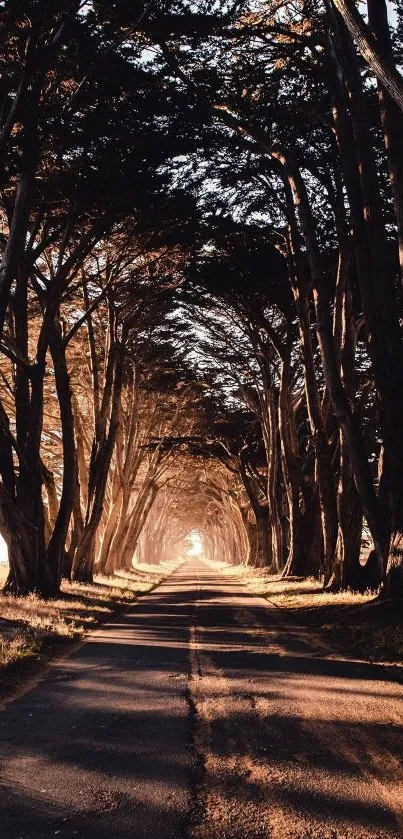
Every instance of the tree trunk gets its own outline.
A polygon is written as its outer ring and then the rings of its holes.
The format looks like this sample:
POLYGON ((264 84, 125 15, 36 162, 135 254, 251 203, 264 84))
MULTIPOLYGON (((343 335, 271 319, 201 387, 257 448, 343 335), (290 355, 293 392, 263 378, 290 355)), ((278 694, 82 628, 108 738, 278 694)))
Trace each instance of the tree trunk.
POLYGON ((42 466, 43 484, 46 490, 47 502, 46 531, 46 541, 49 542, 57 516, 59 506, 57 497, 56 484, 53 472, 47 468, 46 464, 42 462, 42 466))
MULTIPOLYGON (((119 409, 122 386, 124 353, 123 342, 114 347, 116 353, 114 370, 109 364, 109 374, 112 378, 112 382, 106 383, 111 394, 110 418, 107 436, 102 445, 98 444, 93 448, 92 459, 90 467, 87 516, 83 531, 82 539, 76 549, 73 561, 72 576, 74 580, 86 582, 92 581, 95 556, 95 537, 102 517, 107 481, 118 427, 119 409)), ((104 405, 102 410, 106 412, 106 400, 104 391, 104 405)))
MULTIPOLYGON (((330 449, 326 435, 317 384, 310 331, 310 317, 304 267, 301 253, 299 232, 296 219, 294 200, 299 212, 301 212, 300 199, 301 185, 295 181, 295 170, 289 167, 289 159, 281 149, 272 148, 273 159, 280 162, 280 172, 284 185, 290 232, 288 245, 292 287, 299 324, 300 343, 304 369, 304 378, 307 408, 315 451, 316 475, 318 482, 324 549, 324 578, 329 579, 332 569, 336 550, 338 526, 336 491, 330 449)), ((305 235, 302 217, 301 226, 305 235)), ((310 244, 306 242, 307 251, 310 244)))
POLYGON ((20 471, 18 479, 16 499, 17 508, 26 522, 32 539, 32 553, 35 558, 30 564, 32 575, 30 585, 32 591, 37 590, 45 596, 50 596, 52 589, 52 582, 46 559, 45 520, 42 493, 42 464, 40 456, 40 450, 43 416, 43 383, 45 368, 43 363, 38 363, 31 376, 31 398, 30 425, 23 454, 20 458, 20 471))
POLYGON ((0 532, 7 546, 9 565, 9 572, 4 590, 14 595, 25 595, 35 590, 37 578, 37 557, 32 548, 35 543, 35 536, 32 532, 32 525, 24 519, 0 482, 0 532))
POLYGON ((16 276, 21 260, 21 256, 24 252, 30 212, 35 174, 35 168, 30 166, 20 173, 7 243, 0 266, 0 336, 3 332, 12 284, 16 276))
POLYGON ((271 553, 270 522, 270 516, 268 508, 262 508, 259 511, 256 517, 256 549, 254 559, 255 566, 259 568, 267 567, 270 565, 271 553))
POLYGON ((113 574, 116 569, 120 567, 120 548, 123 535, 126 531, 126 527, 130 497, 130 493, 126 487, 121 493, 119 507, 115 511, 114 516, 116 513, 115 525, 110 537, 108 552, 103 566, 105 574, 113 574))
POLYGON ((403 113, 403 79, 390 57, 381 49, 356 7, 354 0, 332 0, 336 8, 343 18, 361 53, 368 63, 375 75, 389 93, 399 108, 403 113))
MULTIPOLYGON (((107 568, 110 564, 111 547, 121 514, 124 503, 123 492, 120 486, 115 495, 106 524, 102 539, 101 549, 99 559, 97 563, 97 572, 102 574, 111 572, 107 568)), ((113 574, 113 566, 112 571, 113 574)))
POLYGON ((76 463, 75 488, 74 499, 72 512, 73 518, 73 525, 71 533, 70 543, 67 552, 65 553, 63 567, 63 576, 71 580, 73 559, 77 547, 81 540, 83 532, 84 523, 81 505, 81 490, 78 466, 78 460, 76 463))
POLYGON ((137 510, 133 519, 130 523, 126 521, 125 530, 121 537, 121 542, 120 547, 116 546, 115 554, 117 559, 117 568, 131 570, 133 557, 142 531, 150 511, 157 495, 158 489, 156 485, 152 482, 141 511, 137 510))
POLYGON ((360 556, 363 517, 361 502, 356 489, 352 467, 346 443, 342 437, 341 444, 341 464, 338 494, 338 505, 339 527, 338 539, 334 571, 328 587, 334 590, 349 588, 355 589, 359 588, 360 568, 359 560, 360 556))
MULTIPOLYGON (((389 172, 393 195, 399 246, 399 260, 402 284, 403 286, 403 114, 381 82, 378 82, 378 94, 389 172)), ((388 22, 387 5, 385 0, 367 0, 369 20, 369 24, 375 37, 379 49, 387 61, 393 64, 394 58, 390 31, 388 22)))
POLYGON ((288 532, 288 552, 283 571, 283 575, 303 574, 302 561, 302 547, 300 535, 301 522, 300 499, 300 492, 302 480, 301 471, 299 466, 295 430, 295 423, 290 391, 291 383, 291 335, 289 332, 286 340, 281 350, 281 371, 279 401, 278 408, 280 441, 282 457, 282 465, 283 477, 287 500, 289 525, 288 532))
POLYGON ((399 576, 402 557, 401 548, 403 528, 403 450, 401 429, 403 425, 403 352, 399 319, 401 310, 397 299, 394 268, 386 233, 374 156, 362 89, 362 84, 354 52, 341 26, 335 37, 339 39, 337 57, 349 97, 349 106, 354 135, 353 146, 348 135, 348 114, 335 83, 335 92, 338 97, 338 119, 336 124, 343 161, 349 162, 345 172, 348 197, 352 212, 354 231, 358 233, 359 241, 357 266, 370 354, 380 406, 380 421, 384 452, 384 460, 379 492, 379 498, 385 522, 384 533, 380 535, 377 546, 382 578, 390 576, 396 581, 399 576), (357 179, 359 184, 360 205, 357 201, 357 179), (352 164, 352 155, 356 155, 356 169, 352 164))
POLYGON ((77 460, 74 429, 74 419, 70 381, 67 365, 65 349, 59 327, 55 325, 52 330, 50 338, 50 350, 54 367, 56 389, 60 410, 62 437, 63 474, 62 490, 58 512, 49 543, 47 547, 47 562, 52 578, 52 594, 57 594, 59 590, 63 572, 63 566, 66 548, 66 540, 74 503, 76 489, 77 467, 77 460))
POLYGON ((269 518, 269 525, 271 529, 271 537, 267 546, 266 551, 271 545, 271 566, 274 573, 278 572, 282 564, 282 530, 279 510, 278 495, 279 491, 278 478, 279 465, 278 462, 278 441, 276 415, 274 400, 273 388, 271 387, 268 392, 267 397, 268 416, 270 447, 268 462, 268 489, 267 493, 269 509, 270 513, 269 518))

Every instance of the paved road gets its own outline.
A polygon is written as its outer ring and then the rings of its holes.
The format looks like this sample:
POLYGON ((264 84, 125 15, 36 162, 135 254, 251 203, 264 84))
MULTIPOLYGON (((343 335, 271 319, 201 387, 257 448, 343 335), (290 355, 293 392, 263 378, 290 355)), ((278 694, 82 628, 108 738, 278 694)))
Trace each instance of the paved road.
POLYGON ((205 564, 190 560, 128 613, 91 635, 70 657, 54 665, 40 683, 0 712, 0 839, 115 839, 247 839, 396 839, 403 836, 402 689, 399 670, 343 660, 281 613, 250 593, 236 580, 220 577, 205 564))

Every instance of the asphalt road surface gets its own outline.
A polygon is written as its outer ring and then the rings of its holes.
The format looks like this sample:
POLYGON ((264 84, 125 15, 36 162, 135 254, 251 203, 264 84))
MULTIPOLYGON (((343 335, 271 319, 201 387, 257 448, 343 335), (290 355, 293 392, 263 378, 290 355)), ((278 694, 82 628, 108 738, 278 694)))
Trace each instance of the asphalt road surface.
POLYGON ((403 836, 403 803, 402 670, 346 660, 326 647, 321 640, 231 578, 220 576, 205 563, 194 560, 186 562, 172 577, 128 612, 94 633, 67 658, 53 665, 37 684, 0 711, 0 837, 6 839, 116 839, 247 839, 395 839, 403 836))

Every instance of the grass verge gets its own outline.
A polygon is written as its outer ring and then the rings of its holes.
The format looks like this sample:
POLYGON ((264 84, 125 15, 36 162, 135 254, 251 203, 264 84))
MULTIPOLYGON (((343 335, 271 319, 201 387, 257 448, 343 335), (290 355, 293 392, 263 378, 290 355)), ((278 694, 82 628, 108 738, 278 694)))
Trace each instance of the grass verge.
MULTIPOLYGON (((172 572, 179 563, 175 562, 156 566, 140 564, 131 572, 122 572, 112 577, 96 576, 92 584, 63 581, 59 598, 46 601, 33 594, 23 597, 14 597, 0 593, 0 695, 4 697, 18 688, 25 676, 33 675, 41 664, 61 654, 79 640, 90 630, 118 611, 123 610, 134 604, 138 597, 149 592, 172 572)), ((4 584, 7 571, 4 566, 0 566, 0 588, 4 584)))
POLYGON ((372 592, 361 594, 349 590, 336 593, 324 591, 320 581, 300 578, 281 579, 268 574, 265 570, 215 563, 218 570, 225 574, 236 575, 255 593, 262 596, 283 610, 293 614, 298 621, 306 626, 322 631, 332 644, 345 653, 371 661, 403 664, 403 601, 379 600, 378 596, 372 592))

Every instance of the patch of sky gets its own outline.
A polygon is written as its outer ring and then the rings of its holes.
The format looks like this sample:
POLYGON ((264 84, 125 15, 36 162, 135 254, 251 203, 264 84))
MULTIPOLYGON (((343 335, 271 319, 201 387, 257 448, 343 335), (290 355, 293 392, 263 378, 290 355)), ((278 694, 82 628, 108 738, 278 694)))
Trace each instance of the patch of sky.
POLYGON ((6 543, 0 533, 0 565, 3 565, 8 564, 8 552, 6 543))
MULTIPOLYGON (((397 23, 397 4, 396 0, 386 0, 387 5, 388 9, 388 17, 390 25, 396 27, 397 23)), ((368 19, 367 10, 367 4, 366 0, 360 0, 359 4, 359 8, 363 18, 366 20, 368 19)))

